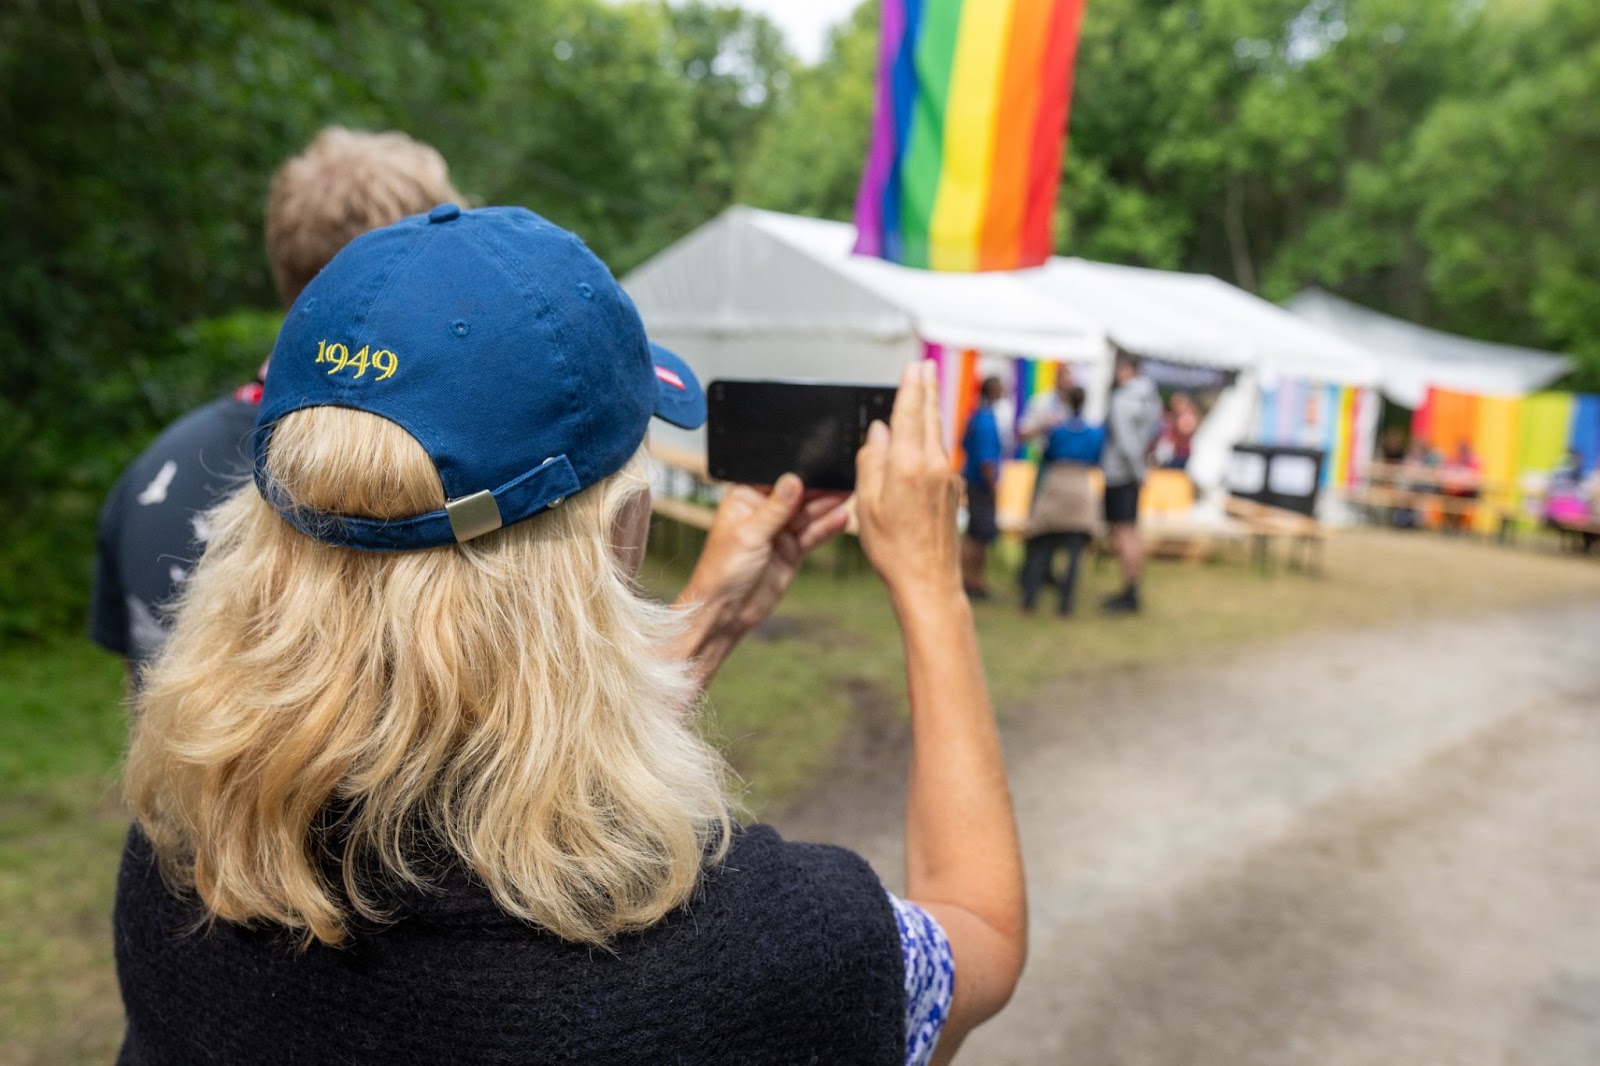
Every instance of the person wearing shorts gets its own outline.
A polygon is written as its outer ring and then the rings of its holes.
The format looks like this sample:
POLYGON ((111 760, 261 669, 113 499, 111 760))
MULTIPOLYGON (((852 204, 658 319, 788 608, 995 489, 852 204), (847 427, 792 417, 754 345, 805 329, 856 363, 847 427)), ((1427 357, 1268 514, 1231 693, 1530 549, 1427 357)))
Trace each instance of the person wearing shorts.
POLYGON ((1138 519, 1138 501, 1143 482, 1131 482, 1117 485, 1107 485, 1104 496, 1104 518, 1108 525, 1117 526, 1136 526, 1138 519))
POLYGON ((987 549, 998 536, 996 489, 1003 448, 994 409, 1003 389, 998 377, 989 377, 982 383, 979 406, 967 423, 962 442, 964 456, 963 477, 966 485, 968 521, 961 557, 963 583, 969 598, 980 600, 990 598, 986 575, 987 549))
POLYGON ((1102 463, 1105 476, 1104 512, 1124 580, 1124 590, 1102 603, 1108 613, 1134 613, 1140 610, 1139 584, 1143 566, 1143 548, 1138 529, 1138 502, 1146 467, 1146 456, 1160 426, 1161 402, 1154 382, 1141 374, 1138 356, 1119 349, 1115 362, 1115 385, 1110 401, 1102 463))

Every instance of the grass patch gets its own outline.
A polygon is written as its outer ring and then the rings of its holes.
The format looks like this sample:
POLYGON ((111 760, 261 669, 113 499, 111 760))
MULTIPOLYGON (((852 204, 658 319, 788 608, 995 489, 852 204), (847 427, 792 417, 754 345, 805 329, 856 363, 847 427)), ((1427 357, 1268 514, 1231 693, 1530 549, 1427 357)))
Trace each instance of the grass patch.
MULTIPOLYGON (((1321 628, 1354 627, 1512 608, 1600 593, 1600 566, 1589 560, 1424 535, 1356 531, 1330 540, 1322 578, 1277 570, 1265 576, 1238 560, 1198 565, 1155 563, 1146 581, 1144 614, 1135 618, 1101 618, 1097 601, 1119 589, 1115 563, 1084 561, 1075 618, 1055 619, 1045 596, 1038 617, 1019 616, 1013 582, 1021 552, 1004 545, 991 570, 996 599, 975 609, 991 696, 1000 713, 1054 679, 1092 676, 1189 660, 1249 642, 1321 628)), ((748 783, 748 803, 757 812, 791 795, 825 768, 865 697, 906 712, 901 654, 891 609, 880 584, 864 568, 843 581, 829 575, 835 563, 824 556, 802 576, 773 619, 730 658, 708 693, 708 727, 748 783)), ((660 595, 670 596, 686 578, 690 559, 652 560, 646 583, 660 595)))
MULTIPOLYGON (((110 910, 117 858, 126 822, 115 795, 115 773, 125 734, 120 662, 80 638, 0 653, 0 1066, 109 1062, 121 1035, 120 1005, 111 963, 110 910)), ((1077 619, 1018 616, 1010 576, 1016 558, 996 560, 997 602, 978 606, 977 617, 991 691, 1002 714, 1049 681, 1155 667, 1214 654, 1246 643, 1318 628, 1344 628, 1509 608, 1600 595, 1600 565, 1584 560, 1423 536, 1355 532, 1330 542, 1324 578, 1282 573, 1266 578, 1240 564, 1155 566, 1147 582, 1145 615, 1132 619, 1101 619, 1094 609, 1098 599, 1116 590, 1115 566, 1085 564, 1077 619)), ((835 561, 824 555, 805 572, 775 617, 732 656, 710 691, 706 727, 749 783, 748 805, 757 812, 792 795, 823 772, 862 713, 906 713, 899 641, 886 596, 863 565, 840 580, 830 574, 835 561)), ((692 557, 657 551, 645 574, 647 587, 668 598, 682 585, 692 557)))
POLYGON ((115 773, 125 735, 121 662, 81 638, 0 653, 0 853, 0 1064, 57 1064, 112 1061, 121 1033, 121 1007, 112 967, 109 913, 119 851, 126 824, 116 797, 115 773))

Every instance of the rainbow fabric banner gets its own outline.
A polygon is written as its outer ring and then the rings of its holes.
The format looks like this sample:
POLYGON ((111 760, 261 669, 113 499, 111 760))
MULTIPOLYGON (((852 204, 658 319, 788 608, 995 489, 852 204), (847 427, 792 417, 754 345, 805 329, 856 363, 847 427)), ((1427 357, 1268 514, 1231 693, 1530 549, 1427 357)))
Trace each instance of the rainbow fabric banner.
POLYGON ((1320 448, 1325 452, 1321 484, 1325 487, 1345 485, 1356 481, 1364 471, 1367 454, 1362 426, 1363 414, 1374 400, 1369 390, 1355 387, 1317 384, 1285 378, 1274 386, 1261 389, 1252 438, 1261 444, 1320 448))
POLYGON ((1017 357, 1014 361, 1013 388, 1011 394, 1013 409, 1013 458, 1037 461, 1042 450, 1036 441, 1032 443, 1022 440, 1020 429, 1029 406, 1036 397, 1054 391, 1058 375, 1062 372, 1062 365, 1059 361, 1017 357))
POLYGON ((1412 437, 1448 461, 1464 443, 1479 462, 1487 485, 1486 499, 1496 507, 1486 508, 1477 516, 1479 528, 1490 529, 1498 523, 1500 510, 1528 509, 1523 498, 1523 481, 1530 475, 1547 475, 1565 461, 1569 451, 1578 451, 1584 470, 1592 470, 1600 460, 1600 396, 1541 392, 1523 397, 1493 397, 1472 395, 1433 388, 1412 418, 1412 437))
POLYGON ((1538 393, 1521 399, 1521 425, 1514 465, 1519 472, 1545 472, 1555 469, 1566 457, 1575 419, 1576 399, 1572 394, 1556 393, 1538 393))
POLYGON ((960 444, 967 422, 978 403, 979 380, 978 373, 978 354, 975 350, 951 349, 927 342, 924 346, 924 357, 935 364, 939 387, 942 428, 946 449, 951 458, 953 469, 959 470, 965 459, 960 444))
POLYGON ((874 130, 856 201, 857 252, 916 267, 948 271, 1001 270, 1042 265, 1052 251, 1052 223, 1075 57, 1085 0, 882 0, 874 130))

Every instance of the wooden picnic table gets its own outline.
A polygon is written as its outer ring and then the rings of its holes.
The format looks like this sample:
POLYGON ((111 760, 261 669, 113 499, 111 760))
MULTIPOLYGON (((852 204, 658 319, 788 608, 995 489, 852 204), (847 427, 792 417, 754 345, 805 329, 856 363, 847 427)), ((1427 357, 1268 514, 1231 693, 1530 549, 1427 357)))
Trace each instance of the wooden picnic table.
POLYGON ((1329 529, 1314 517, 1240 497, 1230 495, 1225 506, 1227 514, 1241 522, 1252 540, 1257 563, 1265 573, 1271 569, 1271 545, 1281 541, 1288 546, 1288 567, 1319 575, 1324 572, 1324 551, 1329 529))
POLYGON ((1480 513, 1498 516, 1500 535, 1505 535, 1514 517, 1512 485, 1483 478, 1479 473, 1449 466, 1429 466, 1417 463, 1373 462, 1363 482, 1346 491, 1349 502, 1389 521, 1396 511, 1409 510, 1442 526, 1447 518, 1462 529, 1469 526, 1480 513))
POLYGON ((1590 504, 1591 512, 1587 518, 1579 519, 1569 515, 1558 519, 1550 515, 1545 506, 1545 501, 1549 492, 1548 477, 1524 478, 1522 486, 1522 500, 1524 515, 1557 534, 1564 546, 1586 553, 1590 552, 1600 541, 1600 515, 1593 512, 1594 502, 1590 504))

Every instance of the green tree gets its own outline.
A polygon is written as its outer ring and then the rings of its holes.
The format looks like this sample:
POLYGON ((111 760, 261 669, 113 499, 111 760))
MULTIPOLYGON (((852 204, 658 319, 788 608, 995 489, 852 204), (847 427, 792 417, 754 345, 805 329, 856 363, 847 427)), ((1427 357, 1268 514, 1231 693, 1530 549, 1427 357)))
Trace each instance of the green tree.
MULTIPOLYGON (((1419 205, 1416 233, 1427 251, 1426 277, 1441 319, 1475 335, 1561 349, 1583 359, 1582 385, 1600 387, 1600 131, 1600 19, 1590 18, 1585 36, 1563 36, 1567 46, 1552 56, 1530 41, 1531 65, 1521 67, 1491 95, 1440 102, 1418 131, 1404 170, 1406 181, 1428 192, 1419 205)), ((1550 22, 1559 15, 1595 12, 1590 5, 1567 4, 1552 7, 1550 22)))
POLYGON ((854 201, 871 130, 877 53, 877 3, 868 0, 857 7, 851 17, 831 31, 820 62, 795 74, 791 91, 761 131, 738 188, 740 199, 756 206, 812 216, 843 220, 852 217, 854 201))
POLYGON ((0 373, 0 488, 13 505, 0 515, 0 571, 29 578, 0 583, 0 638, 78 623, 87 586, 95 512, 113 477, 160 425, 248 374, 270 348, 274 300, 261 244, 262 205, 272 169, 326 124, 403 129, 441 148, 460 187, 480 201, 524 203, 580 233, 620 271, 725 206, 764 115, 782 96, 790 62, 771 23, 731 9, 593 0, 484 0, 464 8, 438 0, 391 0, 366 6, 290 0, 236 6, 200 0, 24 0, 0 7, 0 267, 0 373))

